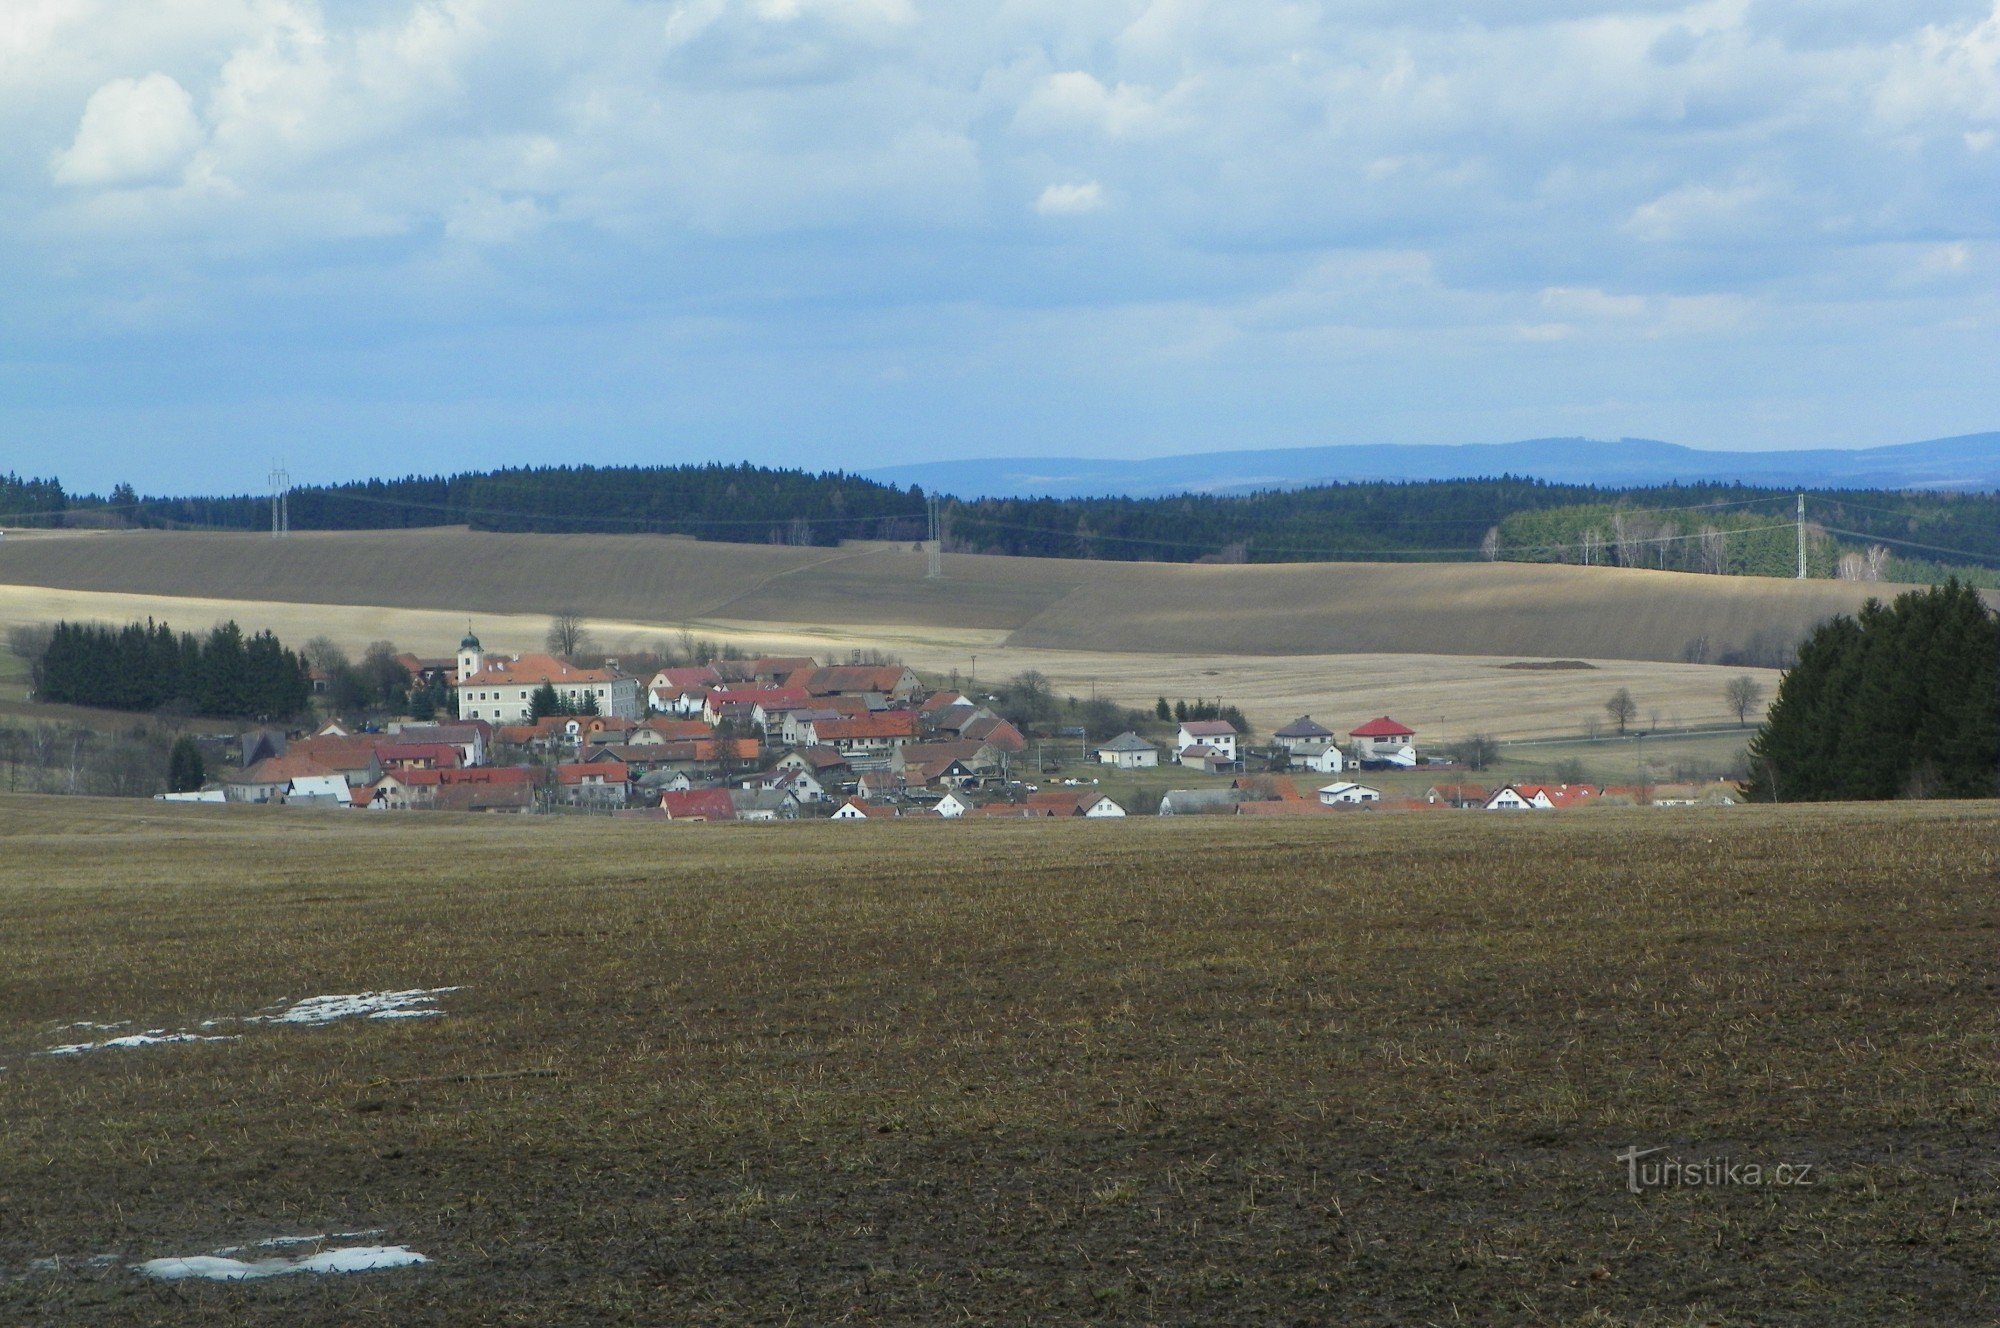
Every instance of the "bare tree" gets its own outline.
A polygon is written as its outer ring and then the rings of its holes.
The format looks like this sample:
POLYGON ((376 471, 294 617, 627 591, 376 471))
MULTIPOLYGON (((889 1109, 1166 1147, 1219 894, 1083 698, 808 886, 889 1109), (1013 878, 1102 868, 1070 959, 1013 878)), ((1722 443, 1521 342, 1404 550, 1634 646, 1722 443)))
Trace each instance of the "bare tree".
POLYGON ((1498 756, 1498 742, 1488 734, 1477 733, 1449 744, 1445 750, 1454 762, 1461 764, 1474 771, 1482 771, 1498 756))
POLYGON ((1712 526, 1705 525, 1701 528, 1697 545, 1701 571, 1718 576, 1727 572, 1727 538, 1725 532, 1712 526))
POLYGON ((1495 526, 1488 529, 1481 541, 1480 551, 1484 559, 1488 561, 1497 561, 1501 548, 1501 539, 1499 527, 1495 526))
POLYGON ((330 675, 348 666, 350 662, 348 654, 336 642, 326 635, 317 635, 304 642, 301 653, 309 665, 330 675))
POLYGON ((582 616, 572 608, 559 611, 551 620, 545 639, 545 648, 552 655, 566 659, 573 659, 592 647, 592 638, 582 616))
POLYGON ((1736 714, 1740 725, 1747 726, 1747 716, 1761 705, 1764 695, 1764 687, 1750 675, 1741 675, 1731 680, 1725 687, 1725 697, 1728 707, 1736 714))
POLYGON ((1623 736, 1632 720, 1638 713, 1638 704, 1627 689, 1621 687, 1605 702, 1605 710, 1607 714, 1616 725, 1619 735, 1623 736))

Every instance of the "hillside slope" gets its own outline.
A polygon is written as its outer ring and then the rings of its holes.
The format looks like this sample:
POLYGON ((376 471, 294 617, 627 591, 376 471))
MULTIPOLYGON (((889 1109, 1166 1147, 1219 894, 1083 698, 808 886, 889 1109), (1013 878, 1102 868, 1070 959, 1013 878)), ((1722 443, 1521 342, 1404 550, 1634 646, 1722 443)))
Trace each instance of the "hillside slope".
POLYGON ((233 600, 365 605, 478 614, 545 614, 570 607, 592 617, 668 626, 697 620, 860 627, 902 625, 987 631, 1018 647, 1170 654, 1311 655, 1359 652, 1680 660, 1690 640, 1707 639, 1710 656, 1794 641, 1818 620, 1896 588, 1827 581, 1788 581, 1536 564, 1309 564, 1225 566, 949 555, 944 580, 926 581, 923 556, 906 546, 859 545, 835 549, 706 543, 646 536, 489 534, 449 529, 301 534, 281 542, 254 535, 144 532, 13 537, 0 544, 0 584, 233 600))

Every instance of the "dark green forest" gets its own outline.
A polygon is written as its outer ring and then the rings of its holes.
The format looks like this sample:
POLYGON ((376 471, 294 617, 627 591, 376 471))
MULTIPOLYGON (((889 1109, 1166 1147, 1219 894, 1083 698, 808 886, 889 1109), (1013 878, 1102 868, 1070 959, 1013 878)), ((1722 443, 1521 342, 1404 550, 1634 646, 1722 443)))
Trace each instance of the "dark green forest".
MULTIPOLYGON (((1796 558, 1793 493, 1720 483, 1609 489, 1504 477, 1447 481, 1338 484, 1236 495, 1068 499, 946 499, 942 507, 946 548, 956 551, 1069 558, 1220 562, 1513 560, 1608 564, 1733 574, 1791 575, 1796 558)), ((293 529, 344 530, 459 525, 492 531, 664 533, 735 542, 830 545, 845 539, 918 540, 926 534, 925 494, 852 475, 705 463, 685 466, 528 468, 298 488, 289 497, 293 529)), ((1808 574, 1868 580, 1938 580, 1955 573, 1981 584, 2000 584, 2000 494, 1819 490, 1808 495, 1808 574)), ((270 525, 267 496, 150 497, 121 485, 108 497, 65 494, 57 481, 0 477, 0 522, 255 530, 270 525)))
POLYGON ((99 624, 58 623, 34 664, 39 700, 126 711, 168 710, 228 718, 285 719, 304 713, 310 705, 311 685, 306 664, 267 631, 248 637, 233 620, 216 626, 205 637, 173 632, 166 624, 150 621, 117 628, 99 624))
POLYGON ((1819 626, 1798 650, 1796 664, 1785 676, 1764 725, 1750 745, 1752 799, 1773 802, 1930 797, 1990 797, 2000 792, 2000 624, 1971 587, 1957 581, 1906 594, 1887 605, 1872 600, 1857 616, 1839 615, 1819 626))

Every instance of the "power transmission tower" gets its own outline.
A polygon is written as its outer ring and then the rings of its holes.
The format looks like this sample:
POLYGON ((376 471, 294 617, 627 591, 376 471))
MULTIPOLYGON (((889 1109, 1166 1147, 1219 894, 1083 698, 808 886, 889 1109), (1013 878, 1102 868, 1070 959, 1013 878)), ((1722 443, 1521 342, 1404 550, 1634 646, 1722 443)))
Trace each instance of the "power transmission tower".
POLYGON ((1805 513, 1805 496, 1802 492, 1797 495, 1796 537, 1797 561, 1796 579, 1805 579, 1807 575, 1805 513))
POLYGON ((939 499, 934 495, 928 495, 927 500, 928 534, 926 545, 926 579, 942 579, 939 499))
POLYGON ((289 534, 289 476, 283 461, 276 462, 270 476, 272 512, 272 535, 274 539, 284 537, 289 534))

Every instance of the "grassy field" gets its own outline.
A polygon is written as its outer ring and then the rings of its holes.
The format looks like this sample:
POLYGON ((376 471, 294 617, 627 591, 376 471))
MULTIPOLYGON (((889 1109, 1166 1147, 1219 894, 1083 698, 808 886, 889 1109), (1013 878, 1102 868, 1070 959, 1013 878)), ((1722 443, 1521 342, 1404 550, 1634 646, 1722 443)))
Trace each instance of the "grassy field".
POLYGON ((943 581, 926 581, 923 556, 902 546, 858 545, 832 549, 716 544, 647 536, 500 535, 440 530, 299 534, 283 542, 252 534, 125 533, 16 535, 0 544, 0 584, 293 604, 327 603, 472 614, 546 614, 569 607, 608 621, 661 624, 701 621, 829 627, 842 631, 909 629, 1040 650, 1200 655, 1460 654, 1678 661, 1689 641, 1705 637, 1716 654, 1758 639, 1786 645, 1822 618, 1894 587, 1527 564, 1312 564, 1207 566, 950 555, 943 581))
POLYGON ((16 797, 0 804, 0 1322, 42 1325, 879 1324, 1991 1324, 2000 1291, 1993 954, 2000 820, 1990 803, 1510 817, 1357 815, 1310 822, 670 827, 593 823, 584 852, 572 824, 319 816, 16 797), (234 1284, 146 1283, 123 1266, 282 1236, 372 1229, 433 1259, 420 1269, 234 1284), (237 1040, 47 1057, 84 1020, 179 1030, 314 995, 451 986, 440 1018, 303 1027, 218 1023, 237 1040), (1810 1166, 1806 1184, 1654 1185, 1629 1194, 1619 1152, 1637 1145, 1661 1161, 1810 1166))

